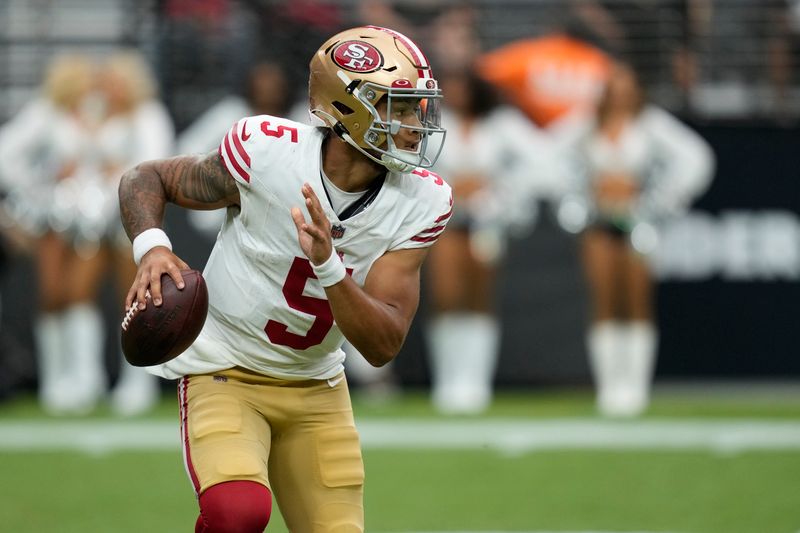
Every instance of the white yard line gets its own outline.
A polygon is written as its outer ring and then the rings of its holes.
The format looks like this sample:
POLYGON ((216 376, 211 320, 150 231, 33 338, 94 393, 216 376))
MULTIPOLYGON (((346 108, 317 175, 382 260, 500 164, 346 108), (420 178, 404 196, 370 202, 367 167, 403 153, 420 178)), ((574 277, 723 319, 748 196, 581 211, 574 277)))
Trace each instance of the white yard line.
POLYGON ((516 421, 495 419, 483 421, 416 421, 409 428, 392 421, 374 421, 361 428, 362 437, 368 447, 379 448, 409 447, 414 448, 473 449, 487 447, 510 453, 521 453, 538 450, 589 449, 626 450, 706 449, 721 452, 733 452, 762 449, 800 449, 800 423, 794 421, 730 420, 702 420, 614 421, 591 419, 557 419, 537 421, 516 421))
MULTIPOLYGON (((735 453, 754 450, 800 450, 800 422, 790 421, 697 419, 625 421, 607 421, 595 419, 572 419, 524 420, 502 419, 479 420, 362 419, 357 422, 364 449, 489 449, 513 454, 547 450, 703 450, 726 453, 735 453)), ((174 421, 56 420, 0 421, 0 451, 10 452, 69 450, 100 453, 122 450, 154 451, 179 449, 179 427, 174 421)))

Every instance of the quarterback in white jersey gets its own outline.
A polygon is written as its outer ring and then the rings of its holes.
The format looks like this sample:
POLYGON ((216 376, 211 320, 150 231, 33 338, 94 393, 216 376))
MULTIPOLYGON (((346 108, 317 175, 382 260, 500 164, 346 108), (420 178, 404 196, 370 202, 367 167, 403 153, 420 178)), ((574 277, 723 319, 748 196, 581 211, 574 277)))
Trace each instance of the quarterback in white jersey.
POLYGON ((445 134, 439 125, 440 90, 425 56, 409 38, 386 28, 360 27, 337 34, 322 45, 310 62, 310 111, 321 123, 314 127, 267 115, 244 118, 233 125, 216 152, 143 163, 126 173, 120 186, 121 213, 139 268, 125 304, 144 307, 148 290, 154 306, 161 305, 161 276, 168 273, 182 289, 181 270, 189 266, 173 253, 167 235, 160 229, 166 202, 196 209, 227 208, 227 216, 204 273, 209 290, 209 315, 199 339, 183 355, 151 370, 167 378, 181 378, 179 389, 184 459, 201 508, 194 531, 262 531, 269 521, 273 491, 290 531, 352 533, 363 532, 363 464, 343 368, 342 344, 345 338, 375 367, 391 362, 401 348, 419 303, 420 269, 428 249, 442 233, 453 210, 451 188, 430 169, 439 153, 428 154, 428 140, 445 134))
POLYGON ((255 116, 238 121, 224 138, 219 151, 226 168, 236 180, 240 193, 240 213, 230 209, 204 272, 210 293, 209 314, 203 332, 191 348, 179 357, 151 370, 168 379, 238 366, 286 380, 331 378, 343 371, 343 335, 325 301, 325 294, 296 238, 297 231, 288 208, 305 204, 300 190, 307 181, 318 198, 325 216, 331 222, 332 244, 350 276, 358 285, 363 286, 373 263, 389 251, 429 247, 441 233, 452 210, 450 188, 437 174, 418 168, 408 172, 389 172, 348 204, 346 195, 338 211, 334 197, 338 190, 325 175, 319 155, 329 130, 270 116, 255 116), (372 202, 357 213, 339 218, 352 205, 364 205, 364 201, 372 202))

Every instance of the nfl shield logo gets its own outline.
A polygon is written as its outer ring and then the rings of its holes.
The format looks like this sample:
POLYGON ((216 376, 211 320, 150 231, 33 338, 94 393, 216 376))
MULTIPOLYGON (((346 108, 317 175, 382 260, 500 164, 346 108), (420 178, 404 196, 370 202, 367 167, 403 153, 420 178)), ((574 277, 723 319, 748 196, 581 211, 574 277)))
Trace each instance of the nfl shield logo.
POLYGON ((333 239, 337 239, 342 238, 345 232, 345 227, 341 225, 337 224, 334 224, 331 229, 331 235, 333 239))

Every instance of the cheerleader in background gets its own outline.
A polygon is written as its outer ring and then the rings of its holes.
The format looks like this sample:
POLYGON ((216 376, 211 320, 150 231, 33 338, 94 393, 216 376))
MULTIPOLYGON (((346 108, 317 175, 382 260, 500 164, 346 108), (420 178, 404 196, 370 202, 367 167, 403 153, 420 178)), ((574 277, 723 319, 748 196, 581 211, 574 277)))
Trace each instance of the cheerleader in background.
POLYGON ((592 303, 592 323, 587 336, 587 346, 597 393, 597 406, 600 413, 609 416, 636 416, 648 406, 657 345, 653 298, 654 286, 647 259, 657 244, 657 222, 681 212, 708 187, 713 174, 714 158, 710 147, 699 135, 662 109, 646 103, 643 91, 631 67, 616 63, 595 114, 563 120, 553 132, 572 168, 573 191, 563 197, 558 214, 561 225, 570 232, 581 232, 581 254, 592 303))
POLYGON ((432 316, 427 328, 431 361, 433 405, 441 412, 452 414, 472 414, 482 412, 489 406, 493 396, 493 381, 497 364, 501 333, 494 305, 496 271, 504 253, 508 230, 532 227, 537 213, 535 198, 547 188, 549 183, 559 181, 550 141, 520 112, 507 106, 499 105, 491 88, 467 68, 442 74, 440 81, 446 98, 441 122, 447 133, 447 141, 435 169, 448 178, 454 193, 454 211, 447 229, 430 252, 427 265, 428 282, 427 289, 432 309, 432 316))
MULTIPOLYGON (((100 163, 100 188, 103 192, 103 202, 110 207, 103 210, 102 223, 96 228, 95 237, 101 244, 96 267, 87 272, 95 289, 101 282, 104 271, 113 270, 117 284, 119 301, 123 301, 138 268, 133 260, 130 244, 121 224, 118 210, 117 189, 121 174, 141 161, 164 158, 173 155, 175 139, 174 126, 166 108, 157 98, 157 88, 153 73, 141 55, 134 51, 122 51, 110 57, 104 64, 100 78, 100 86, 105 106, 105 118, 97 133, 97 146, 100 163)), ((159 385, 156 377, 139 368, 131 367, 120 353, 121 364, 119 377, 111 397, 111 408, 118 414, 127 416, 139 414, 152 408, 159 398, 159 385)))
POLYGON ((86 257, 76 250, 67 231, 72 221, 65 214, 64 204, 70 201, 55 193, 58 187, 73 180, 85 165, 91 165, 94 159, 91 126, 86 111, 94 80, 94 67, 88 58, 78 55, 64 55, 55 58, 48 66, 40 95, 26 106, 0 130, 0 180, 6 194, 4 207, 12 222, 34 240, 38 293, 38 315, 34 325, 37 353, 39 400, 44 410, 52 414, 78 414, 88 412, 104 392, 106 378, 96 362, 101 345, 103 326, 80 272, 85 268, 86 257))

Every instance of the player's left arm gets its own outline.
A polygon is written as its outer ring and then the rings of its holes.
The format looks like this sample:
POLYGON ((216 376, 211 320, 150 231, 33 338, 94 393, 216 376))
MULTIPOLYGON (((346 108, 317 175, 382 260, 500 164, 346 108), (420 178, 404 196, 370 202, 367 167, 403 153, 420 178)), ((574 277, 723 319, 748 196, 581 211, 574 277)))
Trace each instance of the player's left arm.
POLYGON ((372 266, 362 289, 348 276, 338 283, 325 289, 337 324, 350 343, 374 366, 381 366, 391 361, 398 353, 404 342, 419 304, 421 266, 428 252, 428 248, 391 251, 379 258, 372 266))
MULTIPOLYGON (((391 361, 398 353, 405 339, 418 306, 420 286, 420 269, 427 252, 427 248, 397 250, 386 253, 373 264, 362 289, 348 276, 325 288, 327 297, 336 322, 348 341, 374 366, 381 366, 391 361)), ((306 220, 299 207, 292 208, 291 214, 297 228, 299 244, 313 265, 320 266, 332 256, 331 224, 325 215, 318 198, 309 184, 304 184, 302 191, 310 218, 306 220)))

